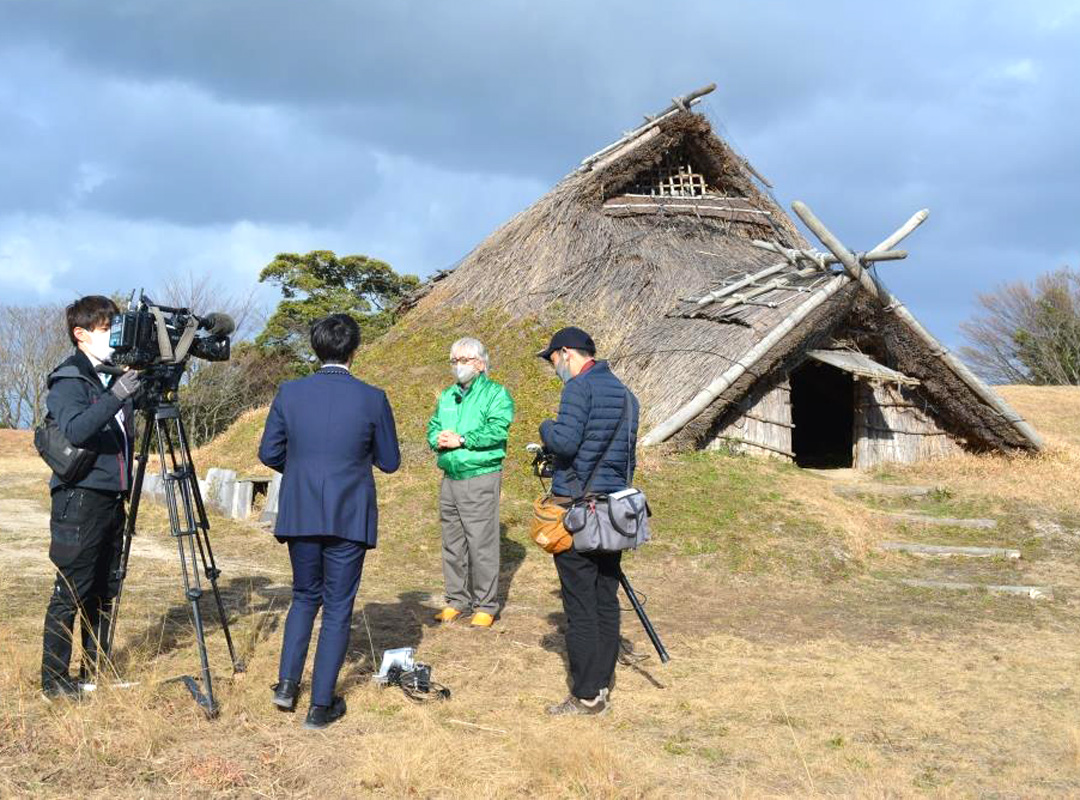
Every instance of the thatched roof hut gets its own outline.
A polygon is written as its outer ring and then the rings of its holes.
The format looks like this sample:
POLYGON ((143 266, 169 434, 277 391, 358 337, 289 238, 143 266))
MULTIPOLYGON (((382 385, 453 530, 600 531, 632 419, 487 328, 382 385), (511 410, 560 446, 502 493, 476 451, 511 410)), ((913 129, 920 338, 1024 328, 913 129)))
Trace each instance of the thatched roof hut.
POLYGON ((601 349, 642 400, 644 430, 657 429, 723 375, 722 390, 667 438, 687 448, 727 446, 805 463, 871 465, 884 461, 911 461, 960 449, 1038 449, 1038 436, 939 347, 867 293, 842 270, 760 249, 755 239, 793 250, 810 247, 752 167, 713 132, 706 118, 692 111, 689 96, 584 162, 543 197, 495 231, 456 267, 425 286, 412 314, 433 313, 446 305, 501 309, 521 317, 553 307, 593 333, 601 349))

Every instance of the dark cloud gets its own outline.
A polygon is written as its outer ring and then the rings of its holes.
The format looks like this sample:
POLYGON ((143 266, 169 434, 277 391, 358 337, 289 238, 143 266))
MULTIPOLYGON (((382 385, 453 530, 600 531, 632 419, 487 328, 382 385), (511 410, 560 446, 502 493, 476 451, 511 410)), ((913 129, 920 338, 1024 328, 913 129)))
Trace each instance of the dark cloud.
MULTIPOLYGON (((249 0, 170 2, 0 1, 0 215, 0 252, 46 252, 19 219, 111 219, 148 232, 157 223, 196 262, 198 246, 228 246, 240 224, 261 232, 248 241, 388 254, 404 268, 425 272, 451 262, 576 164, 677 94, 714 79, 721 87, 702 106, 718 126, 776 185, 780 200, 805 199, 855 247, 869 247, 921 206, 932 208, 931 221, 909 243, 912 261, 888 267, 912 307, 948 337, 978 289, 1055 267, 1077 252, 1073 231, 1080 198, 1080 151, 1072 143, 1078 115, 1076 35, 1080 22, 1074 3, 920 2, 886 6, 842 0, 809 4, 700 1, 665 5, 639 0, 617 4, 499 0, 466 3, 249 0)), ((72 262, 95 250, 86 240, 72 262)))

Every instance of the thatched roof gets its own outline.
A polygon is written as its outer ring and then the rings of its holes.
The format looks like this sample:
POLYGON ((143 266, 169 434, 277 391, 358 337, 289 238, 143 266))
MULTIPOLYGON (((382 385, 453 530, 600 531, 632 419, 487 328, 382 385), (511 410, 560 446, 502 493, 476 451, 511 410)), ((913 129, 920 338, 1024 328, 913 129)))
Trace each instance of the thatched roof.
MULTIPOLYGON (((745 160, 714 134, 706 118, 687 110, 672 112, 608 148, 560 181, 549 193, 495 231, 450 272, 425 287, 411 314, 437 314, 445 305, 502 309, 517 317, 554 309, 592 332, 600 348, 641 399, 645 429, 666 419, 837 277, 831 270, 809 270, 790 263, 768 277, 785 284, 740 303, 737 297, 701 306, 696 300, 713 290, 785 260, 750 243, 757 238, 792 248, 809 247, 788 216, 765 189, 745 160), (640 187, 676 154, 707 184, 705 197, 647 197, 640 187)), ((770 372, 795 365, 807 350, 824 345, 841 325, 856 319, 885 337, 891 366, 922 380, 921 390, 939 411, 946 429, 978 448, 1032 447, 1033 443, 976 395, 897 321, 862 299, 858 285, 853 282, 834 293, 675 436, 683 444, 701 443, 722 424, 733 403, 770 372)))

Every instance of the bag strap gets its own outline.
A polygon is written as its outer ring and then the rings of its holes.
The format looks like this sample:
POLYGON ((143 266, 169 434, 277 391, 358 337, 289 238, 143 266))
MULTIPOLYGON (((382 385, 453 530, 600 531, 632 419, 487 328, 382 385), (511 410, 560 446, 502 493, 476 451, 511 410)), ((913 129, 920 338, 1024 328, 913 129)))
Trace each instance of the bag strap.
MULTIPOLYGON (((621 416, 601 456, 594 465, 586 482, 582 490, 574 499, 575 501, 579 500, 588 495, 590 489, 593 481, 601 465, 607 457, 617 437, 623 422, 627 420, 627 414, 629 403, 629 390, 624 396, 621 416)), ((575 479, 577 479, 576 472, 575 479)))

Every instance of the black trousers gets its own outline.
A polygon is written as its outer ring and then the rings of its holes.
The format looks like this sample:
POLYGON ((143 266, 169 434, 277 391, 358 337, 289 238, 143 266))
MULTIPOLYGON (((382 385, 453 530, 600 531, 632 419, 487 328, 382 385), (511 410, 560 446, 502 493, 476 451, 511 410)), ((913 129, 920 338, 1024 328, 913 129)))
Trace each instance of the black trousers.
POLYGON ((618 596, 621 553, 579 553, 571 549, 553 556, 561 583, 561 592, 567 623, 566 643, 572 684, 571 695, 581 699, 591 699, 597 696, 601 689, 610 687, 618 656, 620 615, 618 596))
POLYGON ((49 554, 57 572, 44 623, 42 670, 42 684, 46 687, 69 677, 74 623, 77 612, 81 618, 82 659, 80 672, 83 678, 94 681, 102 650, 108 638, 110 622, 107 607, 119 588, 118 572, 122 549, 122 534, 125 522, 123 498, 120 494, 79 488, 61 489, 53 492, 50 522, 51 541, 49 554))

